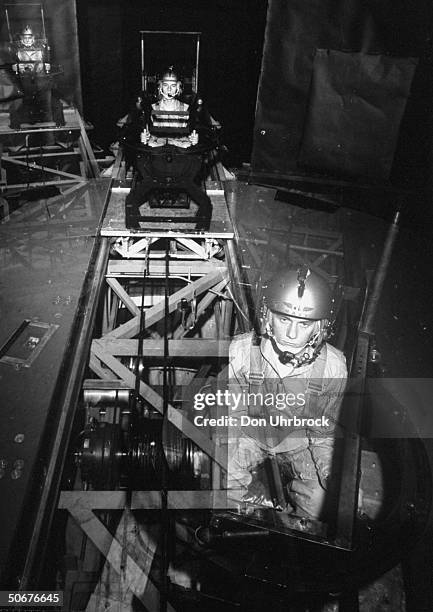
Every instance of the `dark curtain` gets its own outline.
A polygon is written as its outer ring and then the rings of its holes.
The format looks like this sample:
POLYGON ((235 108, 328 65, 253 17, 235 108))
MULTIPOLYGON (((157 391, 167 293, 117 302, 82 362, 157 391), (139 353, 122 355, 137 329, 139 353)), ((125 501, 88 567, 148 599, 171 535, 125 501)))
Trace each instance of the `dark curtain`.
POLYGON ((48 26, 47 33, 53 50, 54 62, 63 66, 64 73, 59 82, 59 88, 64 98, 69 102, 73 102, 82 113, 82 101, 80 67, 77 26, 76 7, 75 0, 45 0, 45 8, 48 19, 48 26))
MULTIPOLYGON (((298 174, 309 161, 316 170, 330 171, 330 167, 313 160, 311 145, 317 138, 313 132, 314 122, 323 111, 318 103, 322 92, 317 91, 318 82, 324 74, 322 65, 313 81, 313 65, 317 50, 323 49, 358 55, 358 75, 364 71, 362 57, 382 55, 391 64, 391 58, 420 58, 407 109, 403 117, 404 132, 397 135, 401 113, 394 113, 393 126, 394 133, 389 137, 397 151, 393 166, 406 171, 419 170, 419 162, 431 145, 426 135, 430 119, 431 69, 430 53, 433 6, 425 0, 415 3, 383 1, 345 0, 269 0, 264 48, 257 100, 252 159, 253 172, 280 176, 298 174)), ((341 62, 336 72, 330 72, 328 63, 326 81, 328 85, 336 79, 341 82, 341 62)), ((358 118, 369 130, 370 114, 358 113, 358 118)), ((374 133, 367 148, 373 157, 375 152, 374 133)), ((389 99, 379 111, 383 117, 389 110, 389 99)), ((345 174, 349 168, 333 167, 332 172, 345 174)), ((401 82, 398 83, 396 98, 401 102, 401 82)), ((354 74, 346 84, 353 85, 354 74)), ((378 80, 375 85, 367 86, 371 94, 378 80)))
POLYGON ((348 177, 364 177, 370 181, 388 180, 390 174, 401 120, 406 104, 417 60, 410 58, 394 58, 380 54, 348 53, 318 49, 314 58, 308 108, 298 161, 302 167, 339 173, 348 177))

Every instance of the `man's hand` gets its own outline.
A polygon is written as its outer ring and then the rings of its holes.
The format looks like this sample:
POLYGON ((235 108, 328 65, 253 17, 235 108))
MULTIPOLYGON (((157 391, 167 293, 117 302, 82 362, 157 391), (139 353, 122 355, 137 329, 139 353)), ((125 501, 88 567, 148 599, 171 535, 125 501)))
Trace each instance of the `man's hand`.
POLYGON ((199 138, 198 134, 196 130, 193 130, 189 136, 189 140, 192 146, 194 146, 198 144, 199 138))
POLYGON ((273 507, 273 503, 269 498, 266 488, 263 483, 257 480, 253 480, 253 481, 249 486, 247 492, 243 496, 243 501, 258 505, 273 507))
POLYGON ((321 518, 325 504, 326 492, 318 482, 314 480, 306 480, 294 479, 291 484, 288 494, 290 503, 293 507, 296 515, 303 517, 307 517, 317 519, 321 518))
POLYGON ((149 141, 150 137, 150 133, 148 129, 146 129, 142 131, 140 135, 140 140, 142 144, 147 145, 149 141))

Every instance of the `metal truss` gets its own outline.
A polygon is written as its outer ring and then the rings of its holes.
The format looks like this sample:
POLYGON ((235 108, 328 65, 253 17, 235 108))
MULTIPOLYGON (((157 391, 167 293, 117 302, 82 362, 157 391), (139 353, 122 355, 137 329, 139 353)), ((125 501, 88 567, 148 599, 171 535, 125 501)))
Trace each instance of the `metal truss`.
POLYGON ((65 125, 59 127, 34 124, 36 125, 17 130, 12 129, 3 123, 8 122, 8 116, 0 115, 0 137, 2 144, 0 165, 1 171, 1 176, 0 186, 3 193, 19 189, 24 185, 27 189, 37 187, 54 185, 60 187, 71 184, 84 182, 89 178, 95 178, 99 176, 99 168, 87 134, 89 126, 85 124, 78 110, 74 107, 65 108, 65 125), (25 171, 26 176, 20 182, 12 183, 7 181, 7 168, 25 171), (79 169, 79 173, 61 170, 59 166, 74 158, 79 169), (54 143, 32 147, 29 142, 34 135, 46 137, 47 141, 54 141, 54 143), (17 139, 20 144, 14 144, 4 145, 4 140, 16 143, 17 139), (60 140, 66 138, 67 143, 60 140))
MULTIPOLYGON (((133 232, 125 228, 123 214, 124 198, 128 188, 113 188, 101 234, 112 238, 111 255, 107 265, 101 310, 100 336, 92 339, 89 364, 93 377, 85 380, 84 389, 96 393, 108 391, 135 393, 151 410, 165 414, 168 421, 212 460, 214 480, 213 490, 123 491, 62 491, 58 509, 67 510, 76 523, 106 560, 99 584, 109 581, 110 569, 118 576, 118 592, 103 600, 94 591, 89 602, 88 610, 99 610, 115 601, 128 610, 127 600, 134 595, 150 610, 158 610, 161 593, 150 577, 150 570, 155 557, 162 552, 158 543, 162 535, 150 525, 139 525, 133 512, 147 510, 236 509, 236 491, 227 491, 220 487, 222 470, 226 465, 227 447, 193 424, 186 412, 168 402, 165 406, 163 392, 142 377, 137 379, 137 367, 130 366, 146 357, 147 361, 168 359, 174 368, 177 360, 203 364, 197 375, 207 370, 204 364, 210 360, 227 360, 234 310, 242 308, 242 299, 233 281, 237 264, 233 259, 233 231, 222 187, 211 183, 208 190, 214 209, 213 220, 209 232, 199 233, 188 228, 176 229, 176 219, 165 229, 149 229, 133 232), (123 510, 122 518, 113 535, 99 516, 115 510, 123 510), (171 325, 168 338, 160 329, 167 329, 167 319, 171 325), (163 287, 169 284, 169 294, 164 294, 163 287)), ((175 609, 167 602, 167 611, 175 609)))

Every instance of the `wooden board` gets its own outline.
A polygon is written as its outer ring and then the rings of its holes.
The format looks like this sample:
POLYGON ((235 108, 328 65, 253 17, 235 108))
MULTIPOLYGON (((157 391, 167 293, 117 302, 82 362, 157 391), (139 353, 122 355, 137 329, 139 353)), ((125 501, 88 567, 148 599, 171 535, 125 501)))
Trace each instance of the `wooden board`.
MULTIPOLYGON (((26 133, 47 132, 59 132, 73 129, 80 130, 81 126, 79 121, 77 109, 74 107, 64 106, 63 109, 65 121, 65 125, 57 127, 54 122, 39 123, 31 124, 22 124, 21 129, 12 129, 9 124, 10 120, 9 112, 0 112, 0 135, 21 135, 26 133)), ((86 129, 92 129, 93 126, 86 124, 86 129)))
POLYGON ((169 209, 152 208, 146 203, 140 207, 140 214, 148 216, 155 216, 155 222, 140 222, 140 230, 130 230, 125 227, 125 198, 129 192, 129 188, 113 188, 111 194, 107 210, 101 231, 102 236, 128 236, 132 237, 149 236, 158 237, 171 236, 175 233, 181 233, 183 237, 195 237, 232 239, 234 235, 233 225, 230 218, 223 189, 215 189, 212 184, 207 192, 211 200, 213 208, 212 217, 209 230, 203 231, 194 229, 195 223, 182 221, 186 217, 190 218, 194 216, 197 210, 197 206, 193 201, 188 209, 169 209), (165 219, 157 220, 163 215, 167 216, 168 212, 172 218, 169 222, 165 219))

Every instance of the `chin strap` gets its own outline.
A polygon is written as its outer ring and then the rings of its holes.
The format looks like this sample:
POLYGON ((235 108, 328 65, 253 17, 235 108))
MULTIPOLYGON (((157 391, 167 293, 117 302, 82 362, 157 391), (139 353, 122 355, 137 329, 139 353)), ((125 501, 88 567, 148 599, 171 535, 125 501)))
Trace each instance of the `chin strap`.
POLYGON ((303 365, 309 364, 315 361, 318 356, 323 345, 324 341, 321 342, 315 346, 306 345, 303 352, 296 355, 288 351, 284 351, 279 348, 274 337, 270 337, 273 348, 278 355, 280 362, 285 365, 290 364, 295 368, 301 367, 303 365))
POLYGON ((320 353, 323 346, 328 338, 333 335, 333 323, 328 320, 322 320, 321 328, 310 339, 300 354, 295 354, 281 349, 276 342, 268 316, 269 311, 264 301, 262 306, 260 318, 261 324, 261 328, 260 332, 261 336, 266 336, 270 339, 273 349, 277 354, 280 361, 283 365, 291 364, 294 369, 314 362, 320 353))
POLYGON ((307 364, 313 363, 320 353, 327 336, 325 327, 325 329, 316 333, 308 342, 304 348, 302 353, 296 355, 288 351, 284 351, 279 347, 271 330, 267 328, 266 332, 271 342, 273 349, 277 354, 281 363, 285 365, 290 364, 295 368, 297 368, 307 364))

